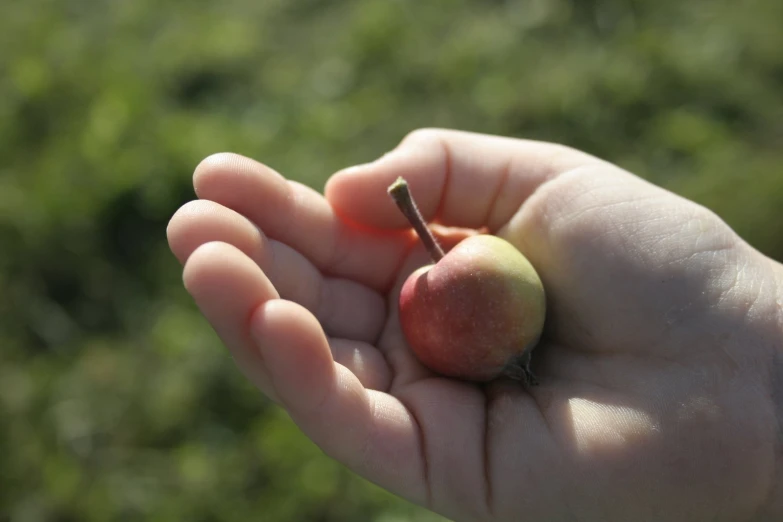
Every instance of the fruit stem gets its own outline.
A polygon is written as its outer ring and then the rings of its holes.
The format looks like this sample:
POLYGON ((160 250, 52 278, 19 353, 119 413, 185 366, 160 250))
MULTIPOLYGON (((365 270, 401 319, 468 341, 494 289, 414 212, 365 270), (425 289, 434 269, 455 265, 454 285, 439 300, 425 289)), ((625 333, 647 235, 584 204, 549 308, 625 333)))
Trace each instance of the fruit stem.
POLYGON ((415 202, 410 192, 408 184, 404 178, 400 177, 386 189, 400 210, 408 220, 414 229, 429 253, 433 261, 437 263, 445 255, 443 250, 428 227, 415 202))

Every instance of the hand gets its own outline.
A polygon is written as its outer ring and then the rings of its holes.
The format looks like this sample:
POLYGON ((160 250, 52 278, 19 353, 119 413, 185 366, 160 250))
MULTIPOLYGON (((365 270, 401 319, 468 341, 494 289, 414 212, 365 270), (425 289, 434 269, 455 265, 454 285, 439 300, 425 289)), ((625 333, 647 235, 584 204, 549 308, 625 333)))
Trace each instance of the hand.
POLYGON ((188 203, 173 217, 168 232, 172 250, 184 264, 184 283, 249 380, 288 411, 300 428, 329 455, 386 489, 456 520, 512 520, 679 521, 779 519, 783 460, 778 423, 783 399, 781 267, 748 246, 711 212, 591 156, 557 145, 448 131, 428 130, 412 133, 397 149, 375 162, 339 172, 326 184, 325 197, 246 158, 222 154, 208 158, 197 168, 193 182, 200 200, 188 203), (533 262, 549 295, 547 331, 532 360, 541 385, 528 389, 504 380, 481 386, 439 377, 423 368, 408 349, 397 320, 397 292, 408 273, 428 260, 385 190, 398 175, 405 175, 425 217, 438 222, 439 236, 449 245, 482 227, 510 241, 533 262))

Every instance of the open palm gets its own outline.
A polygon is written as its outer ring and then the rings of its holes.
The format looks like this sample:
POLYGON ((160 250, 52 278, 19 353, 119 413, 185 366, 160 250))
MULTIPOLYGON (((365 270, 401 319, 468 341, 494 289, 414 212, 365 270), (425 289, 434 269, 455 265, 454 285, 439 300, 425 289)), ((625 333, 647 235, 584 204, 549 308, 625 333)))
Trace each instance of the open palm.
POLYGON ((337 173, 322 195, 244 157, 222 154, 204 160, 193 177, 199 200, 187 204, 173 217, 168 230, 172 250, 185 265, 184 283, 245 374, 256 386, 286 409, 300 428, 325 452, 382 487, 456 520, 746 520, 758 515, 772 493, 777 440, 770 370, 781 335, 776 290, 780 268, 742 241, 712 213, 588 155, 556 145, 449 131, 429 130, 413 133, 394 151, 375 162, 337 173), (542 384, 529 389, 501 380, 481 386, 436 376, 421 366, 407 347, 397 319, 397 296, 405 276, 428 260, 385 190, 400 174, 406 177, 425 217, 437 223, 438 234, 447 246, 480 229, 505 237, 531 260, 544 282, 548 298, 547 330, 532 360, 542 384))

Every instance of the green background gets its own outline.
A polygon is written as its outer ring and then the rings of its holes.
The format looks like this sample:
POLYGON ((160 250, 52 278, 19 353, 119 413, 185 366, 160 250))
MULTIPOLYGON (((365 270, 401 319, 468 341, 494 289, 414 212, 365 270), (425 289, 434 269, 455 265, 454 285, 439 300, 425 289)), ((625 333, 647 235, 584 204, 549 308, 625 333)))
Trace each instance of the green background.
POLYGON ((759 250, 783 260, 783 232, 778 208, 783 199, 783 6, 779 0, 522 0, 518 1, 304 0, 150 1, 22 0, 2 2, 0 18, 0 521, 188 520, 193 521, 430 521, 438 518, 393 497, 331 463, 243 379, 181 285, 181 270, 165 243, 165 225, 178 206, 194 197, 190 178, 196 163, 211 153, 228 150, 248 155, 319 189, 334 170, 380 156, 416 127, 439 126, 561 142, 603 157, 713 209, 759 250))

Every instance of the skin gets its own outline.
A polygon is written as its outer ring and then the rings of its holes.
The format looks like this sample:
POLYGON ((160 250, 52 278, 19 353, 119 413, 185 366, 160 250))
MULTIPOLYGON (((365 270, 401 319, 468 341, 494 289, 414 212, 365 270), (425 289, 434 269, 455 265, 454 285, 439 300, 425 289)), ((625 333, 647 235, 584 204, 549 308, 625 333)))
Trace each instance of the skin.
POLYGON ((200 200, 188 203, 173 216, 168 231, 171 248, 184 265, 184 284, 231 352, 243 373, 262 391, 286 409, 295 423, 326 453, 386 489, 455 520, 702 521, 780 520, 783 516, 783 439, 780 428, 783 397, 782 267, 750 247, 711 212, 598 159, 558 145, 440 130, 424 130, 411 133, 396 150, 375 162, 342 171, 331 178, 323 196, 251 160, 226 153, 210 157, 198 166, 193 181, 200 200), (420 365, 407 347, 399 325, 396 305, 400 286, 410 272, 428 260, 384 189, 401 174, 408 180, 426 219, 441 222, 440 240, 452 245, 479 228, 507 239, 535 265, 548 293, 547 327, 532 364, 542 383, 529 390, 507 380, 480 385, 434 376, 420 365))

